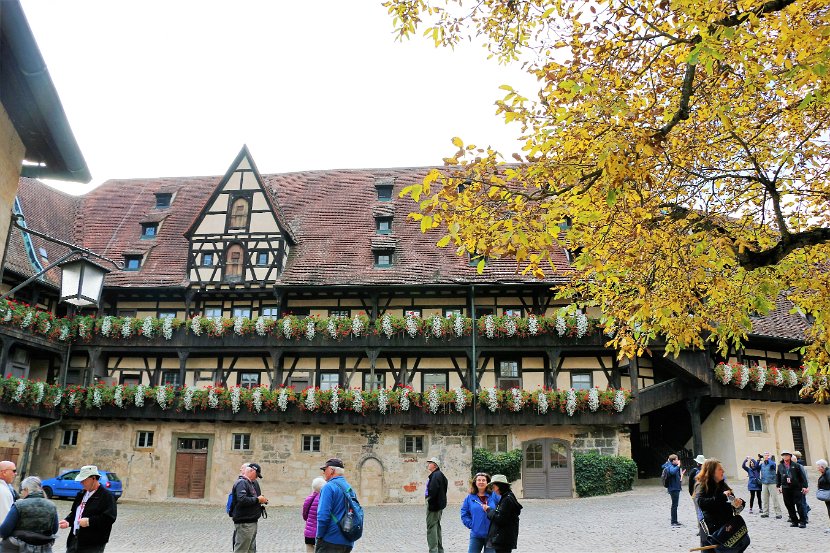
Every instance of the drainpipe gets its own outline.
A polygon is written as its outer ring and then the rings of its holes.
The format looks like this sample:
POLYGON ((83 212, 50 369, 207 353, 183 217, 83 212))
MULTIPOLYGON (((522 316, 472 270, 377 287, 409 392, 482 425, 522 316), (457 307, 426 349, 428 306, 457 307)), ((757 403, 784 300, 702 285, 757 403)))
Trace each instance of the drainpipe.
POLYGON ((472 319, 471 344, 471 352, 472 356, 471 365, 471 386, 473 394, 472 424, 471 441, 471 465, 473 460, 474 452, 476 446, 477 420, 476 416, 478 403, 477 398, 477 360, 476 347, 477 331, 475 305, 475 296, 474 283, 470 285, 471 300, 472 319))

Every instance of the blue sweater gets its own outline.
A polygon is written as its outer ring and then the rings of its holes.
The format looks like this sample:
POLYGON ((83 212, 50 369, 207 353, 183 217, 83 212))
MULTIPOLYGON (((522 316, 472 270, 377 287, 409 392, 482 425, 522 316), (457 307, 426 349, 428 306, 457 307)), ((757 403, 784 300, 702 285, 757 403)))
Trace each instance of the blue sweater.
POLYGON ((316 537, 330 543, 353 547, 354 543, 346 539, 339 527, 338 522, 346 513, 346 507, 343 489, 346 489, 353 499, 356 499, 356 495, 346 480, 341 476, 337 476, 328 481, 321 490, 319 498, 317 513, 317 524, 316 537))
POLYGON ((769 461, 762 461, 760 464, 760 479, 762 484, 776 484, 776 474, 777 468, 776 464, 774 460, 770 459, 769 461))
POLYGON ((668 492, 677 491, 681 491, 681 467, 668 461, 661 467, 668 470, 667 489, 668 492))
MULTIPOLYGON (((463 503, 460 511, 462 523, 470 529, 470 538, 487 538, 490 525, 490 522, 476 494, 468 494, 463 503)), ((487 493, 487 503, 490 509, 495 509, 497 504, 498 495, 494 493, 487 493)))

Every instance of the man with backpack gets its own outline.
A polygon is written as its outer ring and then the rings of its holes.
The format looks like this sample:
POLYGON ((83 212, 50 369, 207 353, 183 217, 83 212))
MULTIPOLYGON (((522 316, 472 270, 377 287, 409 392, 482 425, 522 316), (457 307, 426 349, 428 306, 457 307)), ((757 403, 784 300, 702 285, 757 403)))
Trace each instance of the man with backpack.
POLYGON ((678 522, 677 513, 679 498, 681 487, 681 480, 686 471, 681 469, 679 457, 675 454, 671 454, 666 462, 662 467, 661 481, 671 497, 671 526, 676 527, 683 526, 678 522))
POLYGON ((234 553, 256 553, 256 540, 258 521, 263 511, 262 506, 268 503, 267 498, 259 494, 259 487, 255 480, 262 477, 260 464, 254 463, 248 463, 243 465, 238 478, 233 487, 232 494, 228 511, 234 522, 233 547, 234 553))
POLYGON ((355 493, 344 477, 345 470, 342 460, 338 458, 331 458, 321 467, 326 483, 321 490, 318 503, 315 553, 346 553, 351 551, 356 540, 361 537, 363 525, 363 511, 359 504, 355 493))

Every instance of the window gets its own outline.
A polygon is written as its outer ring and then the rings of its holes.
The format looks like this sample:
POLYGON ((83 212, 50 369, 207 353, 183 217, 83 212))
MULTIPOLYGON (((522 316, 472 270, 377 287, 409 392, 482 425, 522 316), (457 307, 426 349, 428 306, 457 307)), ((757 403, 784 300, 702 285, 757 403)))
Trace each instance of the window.
POLYGON ((376 185, 377 197, 378 201, 392 201, 393 185, 376 185))
POLYGON ((75 477, 81 472, 78 470, 73 470, 75 471, 70 471, 60 476, 61 481, 62 480, 69 481, 74 481, 75 477))
POLYGON ((310 316, 310 308, 303 308, 297 307, 299 308, 292 308, 286 313, 294 316, 298 318, 302 318, 310 316))
POLYGON ((256 251, 256 266, 267 266, 269 261, 269 255, 267 251, 256 251))
POLYGON ((321 435, 302 435, 302 452, 321 452, 321 435))
POLYGON ((237 451, 245 451, 251 449, 251 434, 233 434, 232 442, 232 450, 237 451))
POLYGON ((375 251, 375 267, 390 267, 392 264, 392 250, 383 250, 381 251, 375 251))
POLYGON ((202 451, 208 449, 209 440, 201 438, 179 438, 177 442, 177 450, 182 451, 180 450, 202 451))
POLYGON ((159 311, 158 316, 159 319, 175 319, 177 315, 177 311, 173 310, 162 310, 164 311, 159 311))
POLYGON ((252 388, 256 387, 260 385, 261 372, 240 372, 238 376, 238 383, 240 387, 247 388, 252 388))
POLYGON ((234 318, 238 317, 251 318, 251 307, 234 307, 232 310, 232 317, 234 318))
POLYGON ((223 316, 223 309, 220 307, 204 307, 204 318, 214 318, 223 316))
POLYGON ((142 259, 142 255, 124 255, 124 270, 129 271, 135 271, 139 270, 141 265, 142 259))
POLYGON ((201 266, 205 267, 209 267, 214 265, 214 254, 212 253, 203 253, 201 259, 201 266))
POLYGON ((149 448, 153 447, 154 437, 154 431, 138 431, 137 434, 136 444, 136 448, 149 448))
POLYGON ((763 415, 759 414, 747 414, 748 424, 748 428, 750 432, 763 432, 763 415))
POLYGON ((498 385, 500 389, 521 388, 520 368, 520 364, 518 360, 503 360, 499 362, 498 385))
POLYGON ((363 383, 362 390, 371 390, 385 388, 385 372, 375 372, 373 381, 371 372, 364 372, 362 379, 363 383))
POLYGON ((136 310, 119 309, 117 312, 117 316, 123 318, 135 318, 137 313, 136 310))
POLYGON ((260 316, 269 318, 274 319, 278 318, 279 314, 279 308, 275 306, 263 306, 261 309, 261 314, 260 316))
POLYGON ((119 383, 125 386, 134 386, 138 385, 141 381, 141 376, 136 374, 121 374, 119 383))
POLYGON ((513 308, 504 308, 503 313, 505 317, 523 317, 523 309, 519 307, 515 307, 513 308))
POLYGON ((241 280, 243 268, 243 256, 244 252, 243 247, 239 244, 234 244, 227 248, 226 254, 225 277, 228 280, 232 280, 237 281, 241 280))
POLYGON ((339 373, 335 372, 321 372, 319 375, 319 384, 320 390, 330 390, 339 385, 339 373))
POLYGON ((576 390, 588 390, 593 387, 592 378, 592 372, 571 372, 571 387, 576 390))
POLYGON ((486 449, 494 453, 502 453, 507 451, 507 435, 488 435, 486 438, 486 449))
POLYGON ((404 311, 404 316, 407 317, 413 317, 420 318, 422 315, 422 310, 420 309, 407 309, 405 310, 404 311))
POLYGON ((391 234, 392 217, 376 217, 376 230, 377 234, 391 234))
POLYGON ((456 316, 461 316, 463 311, 459 308, 445 308, 444 307, 443 312, 444 317, 449 318, 456 316))
POLYGON ((445 372, 425 372, 422 376, 423 391, 429 390, 433 386, 444 389, 448 389, 448 374, 445 372))
POLYGON ((77 446, 78 438, 78 429, 68 429, 64 430, 62 442, 62 446, 77 446))
POLYGON ((141 236, 142 239, 153 238, 157 235, 158 227, 158 223, 142 223, 141 226, 142 229, 141 236))
POLYGON ((329 309, 329 317, 350 318, 350 309, 329 309))
POLYGON ((181 385, 179 378, 179 370, 167 370, 162 372, 161 383, 163 385, 170 385, 175 387, 181 385))
POLYGON ((158 209, 165 209, 171 206, 172 194, 170 193, 155 193, 156 203, 155 207, 158 209))
POLYGON ((403 453, 424 453, 424 435, 404 435, 403 453))
POLYGON ((229 230, 236 229, 245 229, 248 225, 249 204, 247 198, 240 197, 233 200, 229 215, 229 222, 228 226, 229 230))
POLYGON ((494 308, 490 307, 475 307, 476 318, 478 319, 484 317, 488 315, 494 315, 494 308))

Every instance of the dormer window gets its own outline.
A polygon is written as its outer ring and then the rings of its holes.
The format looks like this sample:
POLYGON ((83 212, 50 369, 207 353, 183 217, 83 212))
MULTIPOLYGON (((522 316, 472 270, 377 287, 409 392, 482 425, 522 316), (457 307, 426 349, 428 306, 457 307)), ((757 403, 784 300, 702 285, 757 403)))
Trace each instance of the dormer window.
POLYGON ((142 223, 141 226, 142 229, 141 234, 141 239, 148 239, 155 238, 157 234, 158 230, 158 223, 142 223))
POLYGON ((249 200, 244 197, 237 197, 232 201, 229 216, 228 230, 234 230, 245 229, 248 227, 249 205, 249 200))
POLYGON ((375 262, 375 266, 379 268, 384 268, 392 266, 393 256, 393 250, 378 250, 374 252, 375 262))
POLYGON ((124 255, 124 271, 136 271, 140 269, 142 261, 142 255, 124 255))
POLYGON ((155 193, 156 202, 156 206, 155 204, 156 209, 166 209, 170 207, 172 199, 172 193, 155 193))
POLYGON ((378 201, 385 201, 383 202, 391 201, 392 199, 393 186, 384 184, 385 185, 376 185, 377 195, 378 201))
POLYGON ((391 234, 392 217, 376 217, 376 230, 377 234, 391 234))
POLYGON ((237 282, 242 280, 244 252, 242 245, 238 244, 233 244, 226 250, 225 276, 225 280, 230 281, 237 282))

